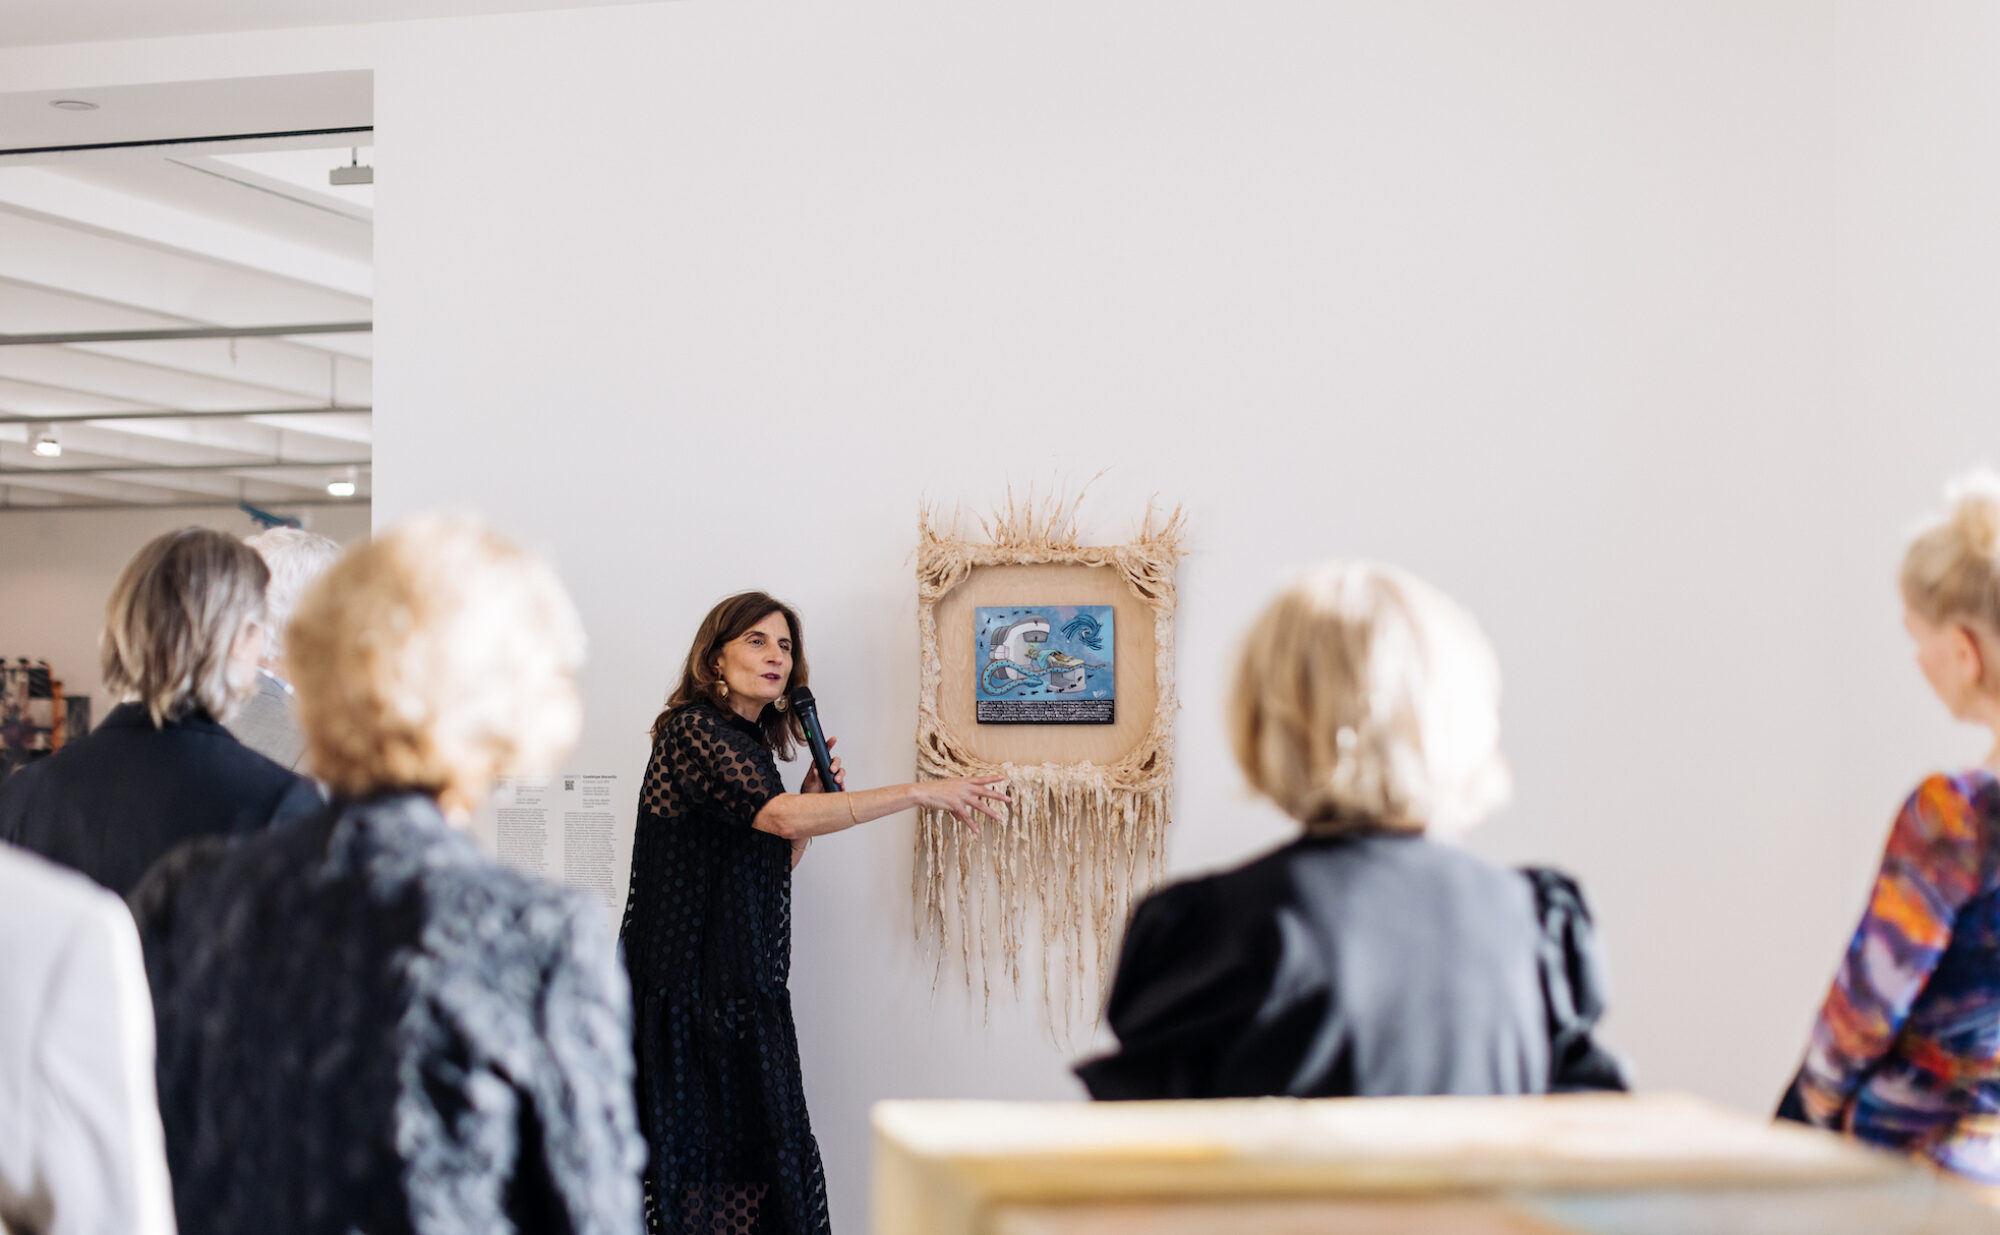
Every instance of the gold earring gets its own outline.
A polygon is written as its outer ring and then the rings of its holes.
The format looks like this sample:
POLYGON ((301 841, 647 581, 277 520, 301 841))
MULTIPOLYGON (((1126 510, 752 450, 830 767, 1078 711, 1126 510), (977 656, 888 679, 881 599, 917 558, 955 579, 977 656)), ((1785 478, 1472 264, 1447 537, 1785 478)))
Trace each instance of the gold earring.
POLYGON ((726 680, 720 680, 716 681, 715 690, 718 698, 726 699, 729 693, 729 688, 726 680))
POLYGON ((778 711, 783 712, 787 710, 789 706, 788 698, 782 695, 773 701, 773 705, 778 711))

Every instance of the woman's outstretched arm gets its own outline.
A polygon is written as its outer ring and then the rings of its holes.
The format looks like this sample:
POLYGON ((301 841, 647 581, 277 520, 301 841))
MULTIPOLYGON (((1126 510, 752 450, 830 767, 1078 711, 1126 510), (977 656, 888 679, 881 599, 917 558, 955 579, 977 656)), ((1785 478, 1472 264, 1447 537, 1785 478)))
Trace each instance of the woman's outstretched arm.
POLYGON ((838 757, 832 761, 840 792, 821 792, 817 770, 809 772, 800 792, 771 798, 758 813, 752 826, 794 842, 842 830, 912 808, 928 807, 945 811, 977 832, 976 811, 998 822, 1004 819, 993 804, 1007 802, 1003 774, 919 782, 852 791, 845 789, 844 769, 838 757))

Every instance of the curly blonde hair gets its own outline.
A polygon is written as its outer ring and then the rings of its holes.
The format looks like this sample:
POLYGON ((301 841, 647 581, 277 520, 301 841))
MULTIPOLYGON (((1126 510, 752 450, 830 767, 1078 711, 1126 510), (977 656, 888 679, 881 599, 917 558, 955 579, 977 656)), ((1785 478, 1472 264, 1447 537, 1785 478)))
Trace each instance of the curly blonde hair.
POLYGON ((582 723, 576 680, 586 643, 577 613, 552 569, 468 516, 431 515, 412 518, 338 560, 305 595, 289 629, 289 656, 310 769, 339 797, 355 797, 388 791, 418 791, 437 798, 449 809, 472 809, 500 776, 551 771, 573 746, 582 723))
POLYGON ((1364 562, 1333 562, 1313 569, 1279 594, 1252 627, 1241 654, 1230 706, 1230 728, 1235 754, 1250 784, 1317 835, 1366 830, 1455 832, 1471 826, 1505 802, 1512 784, 1499 750, 1499 668, 1490 644, 1474 620, 1441 592, 1400 569, 1364 562))

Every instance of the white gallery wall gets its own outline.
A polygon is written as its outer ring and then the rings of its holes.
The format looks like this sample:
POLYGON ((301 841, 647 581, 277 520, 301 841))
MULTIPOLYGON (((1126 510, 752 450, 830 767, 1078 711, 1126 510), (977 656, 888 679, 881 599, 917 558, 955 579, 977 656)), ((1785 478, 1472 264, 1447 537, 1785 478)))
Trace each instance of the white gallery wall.
MULTIPOLYGON (((119 575, 137 550, 156 536, 187 526, 204 526, 243 536, 254 534, 260 526, 245 514, 223 508, 171 508, 65 511, 0 511, 0 657, 47 660, 69 693, 92 695, 94 724, 116 703, 105 692, 100 673, 99 644, 106 602, 119 575)), ((368 538, 370 513, 365 506, 314 508, 308 514, 310 529, 348 546, 368 538)))
MULTIPOLYGON (((1291 568, 1336 554, 1407 564, 1464 600, 1500 647, 1517 802, 1469 842, 1496 859, 1558 863, 1584 879, 1610 945, 1616 1001, 1608 1032, 1647 1084, 1766 1110, 1787 1078, 1899 797, 1927 770, 1981 753, 1930 701, 1909 662, 1891 584, 1902 530, 1954 468, 1999 455, 2000 18, 1981 3, 1144 3, 1128 0, 948 7, 884 0, 804 7, 692 0, 661 6, 0 54, 0 67, 41 81, 373 67, 377 85, 377 520, 444 503, 476 507, 555 557, 590 626, 589 722, 571 771, 624 773, 628 819, 650 723, 701 613, 727 591, 767 587, 802 609, 817 691, 856 783, 908 778, 916 692, 913 556, 919 502, 986 508, 1007 489, 1095 475, 1085 530, 1118 538, 1155 494, 1189 513, 1178 642, 1183 706, 1171 866, 1185 872, 1234 861, 1290 835, 1284 821, 1244 796, 1219 721, 1236 635, 1291 568)), ((796 878, 794 989, 809 1093, 841 1230, 862 1229, 869 1103, 890 1096, 1077 1096, 1034 1008, 1002 999, 986 1018, 912 946, 906 818, 817 843, 796 878)))

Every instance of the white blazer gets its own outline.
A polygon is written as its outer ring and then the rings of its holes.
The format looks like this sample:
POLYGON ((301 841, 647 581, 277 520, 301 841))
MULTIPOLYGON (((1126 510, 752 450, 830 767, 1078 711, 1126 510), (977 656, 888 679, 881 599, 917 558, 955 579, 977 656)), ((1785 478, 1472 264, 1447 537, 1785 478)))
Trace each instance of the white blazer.
POLYGON ((134 923, 123 901, 90 880, 11 846, 0 844, 0 1229, 28 1235, 174 1235, 174 1217, 156 1096, 153 1013, 134 923))

